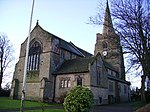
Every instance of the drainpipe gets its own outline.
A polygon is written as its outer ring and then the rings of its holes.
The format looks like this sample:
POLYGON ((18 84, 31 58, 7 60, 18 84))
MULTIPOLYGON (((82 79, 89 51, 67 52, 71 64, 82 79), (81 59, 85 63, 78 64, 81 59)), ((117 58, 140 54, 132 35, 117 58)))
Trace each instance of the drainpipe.
POLYGON ((53 95, 52 102, 55 102, 55 93, 56 81, 56 75, 54 75, 54 82, 53 91, 53 95))

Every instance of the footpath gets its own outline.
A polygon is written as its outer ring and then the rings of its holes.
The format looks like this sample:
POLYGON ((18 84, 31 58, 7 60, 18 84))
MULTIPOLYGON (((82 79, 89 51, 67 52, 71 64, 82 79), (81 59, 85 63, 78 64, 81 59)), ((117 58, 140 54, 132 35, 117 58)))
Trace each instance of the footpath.
POLYGON ((133 112, 132 105, 129 103, 122 103, 118 104, 114 104, 108 105, 99 106, 95 106, 93 107, 91 112, 133 112))

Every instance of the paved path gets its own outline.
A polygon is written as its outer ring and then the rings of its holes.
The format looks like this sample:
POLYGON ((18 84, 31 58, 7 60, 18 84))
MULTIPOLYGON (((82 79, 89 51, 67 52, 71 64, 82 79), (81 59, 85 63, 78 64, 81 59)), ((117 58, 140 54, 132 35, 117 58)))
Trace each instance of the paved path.
POLYGON ((122 103, 120 104, 116 104, 108 105, 98 106, 94 106, 94 109, 93 107, 92 112, 133 112, 132 107, 130 103, 122 103))
MULTIPOLYGON (((127 103, 123 103, 119 104, 115 104, 109 105, 98 106, 94 106, 91 111, 92 112, 133 112, 132 109, 132 108, 131 104, 127 103)), ((44 109, 60 109, 64 107, 62 106, 51 106, 47 107, 44 107, 44 109)), ((10 109, 8 110, 0 110, 0 112, 19 112, 19 109, 12 109, 14 110, 10 109)), ((38 108, 34 107, 36 108, 27 108, 24 110, 42 110, 41 107, 36 107, 38 108)))

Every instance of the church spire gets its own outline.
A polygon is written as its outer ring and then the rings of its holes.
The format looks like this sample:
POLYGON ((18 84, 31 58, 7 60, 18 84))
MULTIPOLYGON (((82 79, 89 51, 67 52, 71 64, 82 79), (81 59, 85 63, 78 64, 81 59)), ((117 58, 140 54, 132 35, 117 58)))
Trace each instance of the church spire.
POLYGON ((111 17, 110 12, 108 1, 109 0, 107 0, 106 7, 104 20, 103 29, 103 34, 106 34, 115 33, 113 26, 111 17))

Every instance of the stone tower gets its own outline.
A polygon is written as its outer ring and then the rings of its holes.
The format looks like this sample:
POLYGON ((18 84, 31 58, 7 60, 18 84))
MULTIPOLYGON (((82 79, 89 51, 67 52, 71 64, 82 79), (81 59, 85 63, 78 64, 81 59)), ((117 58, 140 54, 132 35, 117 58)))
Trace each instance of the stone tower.
POLYGON ((104 60, 112 65, 113 65, 114 68, 119 72, 118 77, 119 78, 125 80, 125 72, 123 56, 122 49, 120 42, 120 38, 119 37, 115 32, 114 28, 113 27, 112 21, 110 13, 109 4, 108 6, 108 1, 107 1, 105 13, 103 28, 103 30, 102 34, 98 33, 96 35, 97 40, 96 41, 94 55, 96 55, 99 51, 102 56, 103 56, 104 60))

